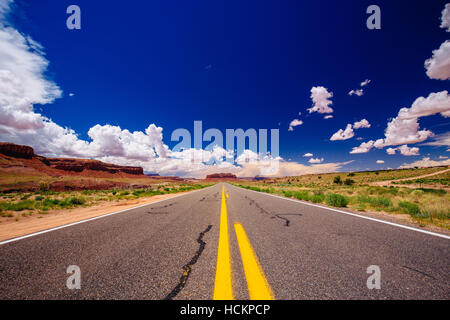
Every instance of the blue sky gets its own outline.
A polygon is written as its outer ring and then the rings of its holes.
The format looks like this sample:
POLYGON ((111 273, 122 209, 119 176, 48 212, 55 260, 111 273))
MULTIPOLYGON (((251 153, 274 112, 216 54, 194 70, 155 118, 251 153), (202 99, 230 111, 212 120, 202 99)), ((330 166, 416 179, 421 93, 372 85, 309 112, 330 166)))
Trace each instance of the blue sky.
MULTIPOLYGON (((403 144, 374 148, 365 153, 350 154, 351 149, 365 142, 385 138, 384 132, 390 119, 396 118, 401 107, 410 108, 416 98, 449 90, 449 81, 428 76, 424 64, 450 35, 445 28, 439 28, 446 1, 376 1, 381 10, 381 30, 369 30, 366 26, 366 9, 373 1, 161 1, 144 1, 130 0, 119 5, 109 1, 61 0, 22 1, 15 0, 4 23, 39 43, 48 63, 42 74, 45 80, 58 86, 61 92, 45 103, 37 99, 33 101, 33 110, 60 126, 72 129, 80 140, 90 142, 89 129, 97 125, 111 125, 132 131, 144 131, 151 123, 162 128, 163 142, 170 149, 176 144, 170 141, 170 133, 179 127, 193 131, 193 120, 202 120, 204 128, 217 128, 225 132, 225 128, 280 128, 280 155, 284 160, 310 166, 305 153, 313 153, 313 158, 324 159, 322 163, 349 164, 329 166, 333 170, 358 170, 392 168, 428 157, 430 161, 446 161, 450 120, 438 112, 418 118, 421 130, 429 130, 435 135, 416 143, 407 143, 408 148, 419 148, 413 155, 387 154, 386 148, 397 148, 403 144), (312 87, 324 87, 332 94, 333 119, 324 119, 325 114, 307 111, 313 104, 310 91, 312 87), (348 140, 330 141, 330 137, 338 130, 363 119, 369 120, 370 128, 354 129, 354 136, 348 140), (78 4, 82 13, 82 30, 67 30, 66 25, 66 8, 71 4, 78 4), (304 123, 288 131, 289 124, 295 118, 304 123), (349 90, 364 89, 363 96, 348 95, 349 90), (366 87, 359 86, 366 78, 372 80, 366 87), (435 141, 437 136, 441 140, 432 146, 423 144, 435 141)), ((23 136, 10 128, 0 135, 0 139, 33 145, 40 153, 63 156, 77 156, 72 152, 45 150, 46 143, 37 141, 38 137, 23 136)), ((166 172, 188 175, 181 169, 166 172)), ((448 105, 448 97, 443 97, 439 102, 448 105)), ((445 73, 450 68, 448 64, 442 67, 445 73)), ((122 163, 127 159, 110 159, 122 163)))

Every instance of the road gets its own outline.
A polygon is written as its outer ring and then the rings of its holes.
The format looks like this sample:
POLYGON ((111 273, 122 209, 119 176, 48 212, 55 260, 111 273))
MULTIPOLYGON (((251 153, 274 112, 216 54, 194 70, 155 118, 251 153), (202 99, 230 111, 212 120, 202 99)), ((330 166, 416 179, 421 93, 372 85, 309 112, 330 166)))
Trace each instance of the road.
POLYGON ((0 299, 258 299, 450 299, 450 242, 449 237, 417 231, 307 204, 219 183, 211 187, 117 214, 17 240, 0 244, 0 299), (67 267, 77 265, 81 272, 81 289, 68 290, 66 283, 68 278, 67 267), (367 280, 371 274, 367 273, 367 267, 377 265, 380 271, 380 289, 368 289, 367 280))

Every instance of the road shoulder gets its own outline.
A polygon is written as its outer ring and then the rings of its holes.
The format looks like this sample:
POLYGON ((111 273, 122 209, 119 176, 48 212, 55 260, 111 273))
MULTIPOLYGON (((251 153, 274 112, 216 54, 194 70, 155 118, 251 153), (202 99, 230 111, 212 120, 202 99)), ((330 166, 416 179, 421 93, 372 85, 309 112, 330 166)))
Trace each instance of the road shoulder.
POLYGON ((172 198, 189 193, 188 191, 182 193, 166 194, 132 200, 126 200, 115 202, 110 202, 106 201, 98 205, 67 210, 57 210, 51 211, 46 215, 26 217, 22 217, 17 221, 5 221, 0 224, 0 241, 11 239, 62 226, 98 217, 120 211, 133 209, 133 208, 172 198))

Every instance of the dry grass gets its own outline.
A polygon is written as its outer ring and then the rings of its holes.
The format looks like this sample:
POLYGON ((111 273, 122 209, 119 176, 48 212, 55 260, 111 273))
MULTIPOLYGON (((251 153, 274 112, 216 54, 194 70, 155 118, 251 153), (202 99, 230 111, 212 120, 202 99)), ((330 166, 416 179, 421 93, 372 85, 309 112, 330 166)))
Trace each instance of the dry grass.
POLYGON ((355 184, 368 184, 372 182, 392 180, 408 178, 429 174, 441 171, 445 169, 445 167, 434 167, 432 168, 406 169, 373 171, 363 172, 336 173, 320 174, 313 174, 294 177, 288 177, 272 179, 265 181, 267 183, 287 184, 318 185, 326 186, 333 182, 334 179, 339 175, 344 182, 347 178, 354 180, 355 184))

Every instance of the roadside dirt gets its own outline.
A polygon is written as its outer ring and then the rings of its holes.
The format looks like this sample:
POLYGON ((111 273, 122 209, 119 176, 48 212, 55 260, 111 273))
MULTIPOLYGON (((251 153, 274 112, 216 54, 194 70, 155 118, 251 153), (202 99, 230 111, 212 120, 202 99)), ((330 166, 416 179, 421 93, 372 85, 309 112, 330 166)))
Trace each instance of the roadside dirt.
POLYGON ((125 200, 117 202, 110 202, 106 201, 91 207, 85 207, 67 210, 59 210, 49 211, 49 213, 44 215, 22 216, 17 221, 11 218, 0 223, 0 241, 6 240, 25 235, 49 229, 68 224, 99 216, 110 213, 127 209, 161 200, 168 199, 187 192, 161 195, 133 200, 125 200))

